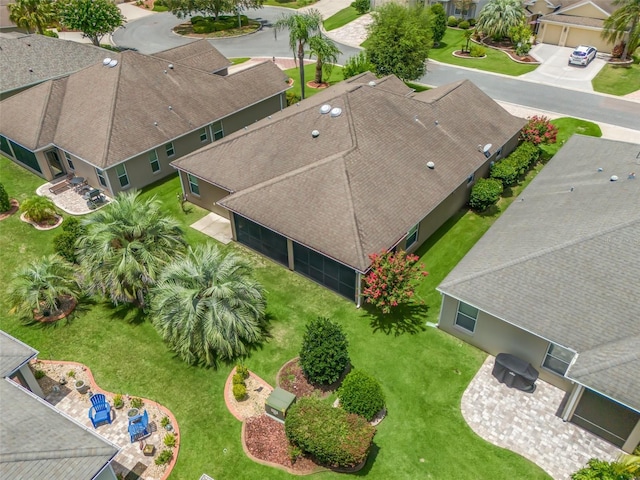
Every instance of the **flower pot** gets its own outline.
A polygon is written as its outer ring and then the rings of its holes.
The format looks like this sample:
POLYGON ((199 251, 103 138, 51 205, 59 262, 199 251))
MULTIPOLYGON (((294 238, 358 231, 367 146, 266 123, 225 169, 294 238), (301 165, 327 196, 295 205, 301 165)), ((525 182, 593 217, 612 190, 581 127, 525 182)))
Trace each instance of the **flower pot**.
POLYGON ((153 456, 155 452, 155 446, 152 444, 146 444, 143 449, 143 454, 146 456, 153 456))
POLYGON ((139 409, 135 408, 130 408, 127 413, 127 416, 130 418, 137 416, 139 413, 139 409))
POLYGON ((88 391, 89 387, 85 382, 81 380, 77 380, 75 383, 75 388, 79 393, 84 394, 88 391))

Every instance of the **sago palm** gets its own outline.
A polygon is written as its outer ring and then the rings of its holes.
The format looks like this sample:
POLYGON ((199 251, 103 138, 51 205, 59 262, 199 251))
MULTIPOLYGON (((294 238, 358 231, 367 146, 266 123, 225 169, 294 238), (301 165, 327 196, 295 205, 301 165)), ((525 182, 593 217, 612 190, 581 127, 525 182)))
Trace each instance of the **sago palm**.
POLYGON ((11 21, 21 28, 25 28, 30 34, 32 29, 35 29, 37 33, 44 34, 44 28, 56 19, 54 4, 51 0, 16 0, 15 3, 10 3, 8 6, 11 21))
POLYGON ((32 262, 28 264, 14 273, 9 289, 9 303, 14 311, 26 317, 36 314, 48 316, 56 312, 60 308, 62 297, 67 296, 77 298, 80 294, 80 289, 76 280, 73 267, 59 256, 54 254, 32 262))
POLYGON ((22 204, 20 208, 27 218, 37 223, 50 222, 56 218, 56 210, 54 202, 50 198, 36 195, 25 200, 22 204))
POLYGON ((322 84, 323 77, 323 73, 327 76, 330 76, 334 65, 338 60, 340 54, 342 53, 334 42, 321 34, 311 37, 309 41, 309 54, 316 57, 315 83, 322 84))
POLYGON ((87 233, 79 238, 77 254, 87 280, 89 292, 102 294, 108 296, 114 304, 125 303, 132 303, 140 307, 145 306, 145 298, 149 287, 155 283, 160 271, 169 261, 180 256, 185 246, 182 229, 176 220, 163 214, 159 203, 155 198, 143 199, 134 191, 119 194, 110 206, 97 212, 82 223, 87 227, 87 233))
POLYGON ((603 38, 613 43, 617 42, 628 31, 628 37, 623 51, 621 57, 622 60, 626 60, 629 53, 633 54, 640 44, 640 0, 615 0, 611 3, 614 7, 618 7, 604 22, 602 34, 603 38))
POLYGON ((263 287, 253 278, 250 264, 234 253, 223 253, 209 244, 189 250, 185 257, 167 266, 163 271, 157 284, 152 290, 151 302, 153 323, 162 337, 181 358, 191 364, 215 365, 218 359, 229 359, 246 353, 247 345, 263 339, 263 326, 266 304, 263 287))
POLYGON ((305 48, 308 44, 311 38, 320 33, 322 21, 322 16, 317 9, 311 9, 304 13, 299 13, 283 15, 273 24, 274 34, 277 39, 277 33, 285 30, 289 30, 289 44, 292 50, 295 60, 297 55, 301 86, 301 98, 305 99, 304 62, 305 48))
POLYGON ((483 35, 498 39, 504 38, 512 27, 519 25, 525 19, 525 12, 521 0, 491 0, 481 9, 476 26, 476 30, 480 31, 483 35))

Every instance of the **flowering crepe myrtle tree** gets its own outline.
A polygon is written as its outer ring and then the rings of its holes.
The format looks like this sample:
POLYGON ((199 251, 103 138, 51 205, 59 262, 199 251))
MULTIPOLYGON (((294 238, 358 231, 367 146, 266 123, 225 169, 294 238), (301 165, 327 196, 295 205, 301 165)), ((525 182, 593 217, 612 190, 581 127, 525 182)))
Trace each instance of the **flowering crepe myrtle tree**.
POLYGON ((364 284, 363 295, 367 303, 370 303, 381 310, 384 314, 390 313, 392 308, 412 301, 415 292, 415 288, 420 278, 429 274, 424 269, 424 264, 418 264, 419 256, 402 251, 392 252, 384 250, 381 252, 368 255, 372 263, 368 273, 364 278, 364 284))
POLYGON ((558 128, 545 116, 536 116, 528 117, 528 121, 521 131, 520 140, 533 143, 535 145, 556 143, 558 128))

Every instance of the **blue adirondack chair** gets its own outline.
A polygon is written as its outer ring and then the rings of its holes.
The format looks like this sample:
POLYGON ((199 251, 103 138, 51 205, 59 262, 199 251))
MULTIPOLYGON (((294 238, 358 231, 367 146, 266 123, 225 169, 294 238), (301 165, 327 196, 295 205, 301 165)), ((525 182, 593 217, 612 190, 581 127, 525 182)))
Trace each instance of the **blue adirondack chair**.
POLYGON ((91 398, 92 406, 89 410, 88 415, 95 429, 99 424, 106 423, 111 424, 111 408, 110 404, 106 400, 105 394, 94 394, 91 398))
POLYGON ((132 443, 148 436, 151 434, 151 430, 149 426, 149 422, 148 415, 146 409, 143 414, 133 417, 129 419, 128 431, 130 436, 130 441, 132 443))

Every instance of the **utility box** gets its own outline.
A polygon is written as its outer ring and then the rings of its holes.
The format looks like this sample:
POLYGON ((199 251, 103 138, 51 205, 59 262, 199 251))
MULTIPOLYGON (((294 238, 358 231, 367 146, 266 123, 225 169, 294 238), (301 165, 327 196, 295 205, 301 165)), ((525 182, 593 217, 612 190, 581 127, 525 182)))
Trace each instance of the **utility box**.
POLYGON ((281 388, 277 387, 272 392, 266 400, 265 407, 266 414, 272 418, 284 424, 286 413, 290 406, 297 400, 295 395, 281 388))

